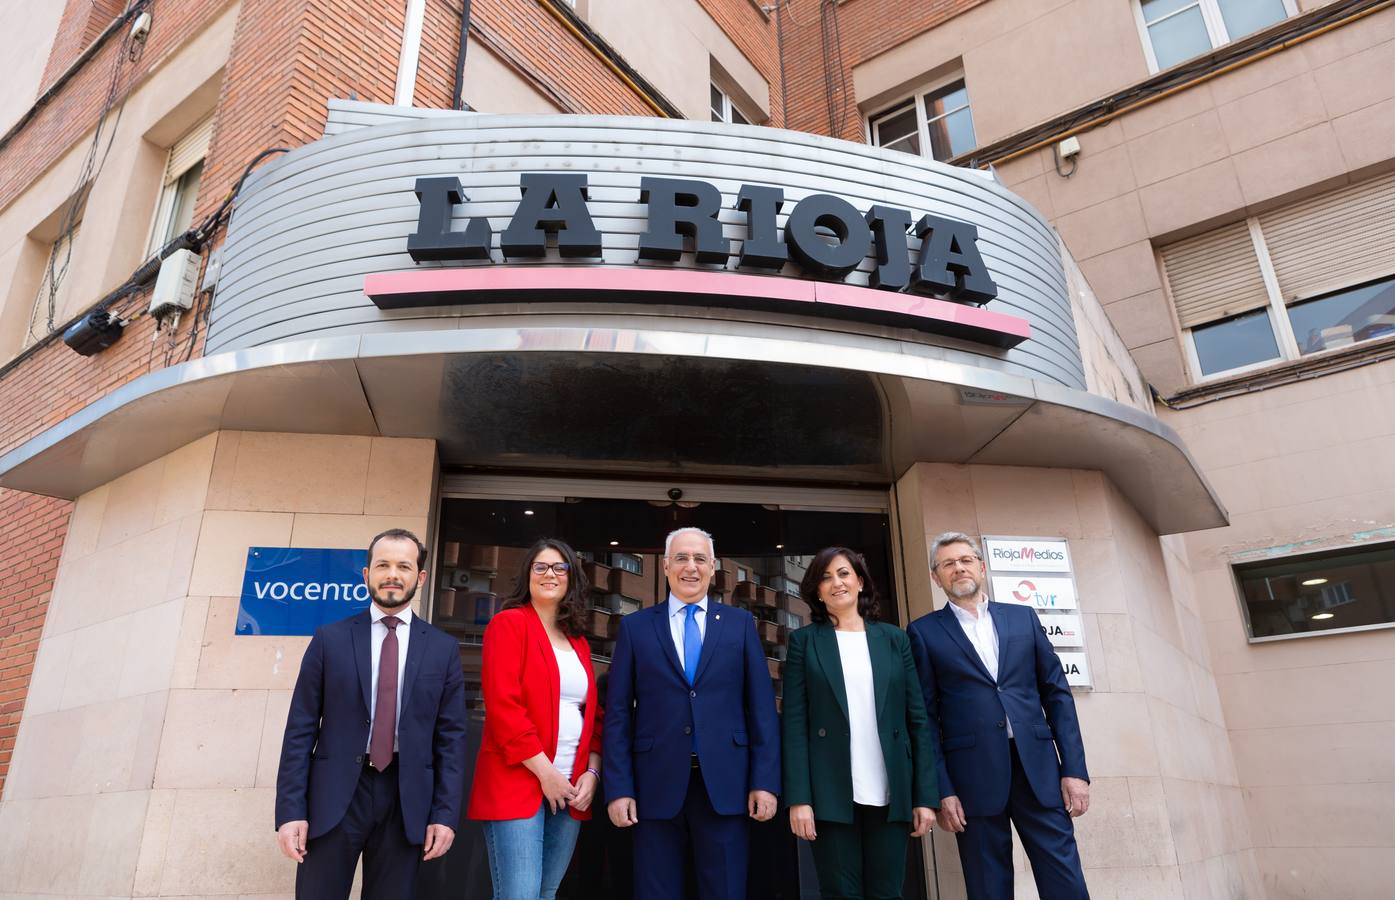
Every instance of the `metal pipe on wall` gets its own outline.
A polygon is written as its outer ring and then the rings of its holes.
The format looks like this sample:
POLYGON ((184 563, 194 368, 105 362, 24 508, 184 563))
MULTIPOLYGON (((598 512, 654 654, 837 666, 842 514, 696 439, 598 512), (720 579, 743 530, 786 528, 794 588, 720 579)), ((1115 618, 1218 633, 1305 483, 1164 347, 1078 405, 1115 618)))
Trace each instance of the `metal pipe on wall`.
POLYGON ((398 106, 411 106, 413 100, 424 22, 426 0, 407 0, 404 28, 399 60, 393 103, 398 106))
POLYGON ((466 58, 470 25, 471 9, 471 0, 463 0, 461 15, 461 21, 451 108, 455 110, 461 110, 466 108, 463 97, 466 58))

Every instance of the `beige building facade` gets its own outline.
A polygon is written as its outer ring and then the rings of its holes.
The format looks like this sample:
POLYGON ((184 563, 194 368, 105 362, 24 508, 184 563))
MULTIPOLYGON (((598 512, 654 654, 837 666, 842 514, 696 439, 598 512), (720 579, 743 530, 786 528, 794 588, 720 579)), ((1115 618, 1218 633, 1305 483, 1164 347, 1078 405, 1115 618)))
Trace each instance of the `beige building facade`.
MULTIPOLYGON (((1395 706, 1384 687, 1395 673, 1395 341, 1380 310, 1395 264, 1395 5, 1387 2, 1056 0, 966 2, 912 29, 882 0, 819 3, 543 1, 536 7, 478 0, 460 88, 466 111, 448 109, 456 12, 433 0, 368 11, 361 58, 395 57, 331 72, 323 22, 303 22, 285 97, 264 86, 276 4, 208 3, 132 82, 101 177, 94 180, 70 246, 79 261, 50 318, 37 301, 94 129, 75 135, 0 202, 0 386, 9 409, 0 465, 0 503, 68 501, 11 738, 0 729, 0 896, 283 897, 293 892, 294 866, 275 851, 271 819, 281 732, 306 636, 237 633, 249 547, 357 549, 383 527, 410 527, 428 542, 432 580, 416 609, 460 638, 467 679, 478 676, 478 625, 464 598, 507 589, 506 561, 544 521, 587 552, 603 613, 624 611, 634 573, 651 579, 664 522, 710 526, 737 579, 778 592, 817 536, 865 546, 899 625, 944 604, 926 576, 928 543, 941 531, 1067 541, 1089 675, 1076 694, 1093 782, 1091 812, 1076 823, 1091 896, 1110 898, 1384 898, 1395 875, 1395 706), (636 258, 640 170, 715 183, 733 251, 748 235, 735 198, 743 183, 782 184, 791 204, 810 192, 950 214, 975 223, 1001 294, 984 307, 1031 322, 1031 337, 1010 349, 888 318, 828 317, 770 299, 738 309, 708 288, 697 303, 668 286, 562 298, 555 289, 389 310, 366 294, 369 275, 482 270, 407 258, 405 237, 416 225, 415 177, 457 174, 492 224, 495 269, 756 276, 733 259, 721 273, 636 258), (150 257, 177 146, 207 120, 206 173, 194 223, 215 209, 262 145, 293 149, 248 178, 223 237, 199 249, 200 306, 181 322, 136 315, 124 340, 80 368, 50 329, 81 316, 150 257), (553 166, 589 173, 602 255, 578 264, 549 245, 539 266, 503 257, 498 242, 520 197, 519 174, 553 166), (871 147, 767 127, 808 120, 829 85, 871 147), (655 399, 674 389, 724 438, 693 454, 655 399), (1350 595, 1298 588, 1283 607, 1264 607, 1254 586, 1339 577, 1359 565, 1350 595), (808 63, 808 34, 840 17, 845 79, 808 63), (420 5, 426 18, 414 87, 395 71, 420 5), (566 67, 531 57, 509 25, 566 55, 566 67), (790 410, 845 415, 833 438, 790 410), (1374 299, 1357 320, 1332 305, 1363 289, 1374 299), (1206 46, 1168 43, 1166 20, 1206 46), (767 529, 720 528, 738 512, 767 529), (669 108, 688 122, 635 119, 669 108), (557 444, 540 421, 579 436, 557 444)), ((913 896, 965 897, 953 838, 937 833, 911 861, 913 896)), ((428 872, 431 898, 488 890, 469 825, 453 856, 428 872)), ((785 834, 768 872, 769 896, 796 896, 812 875, 785 834)), ((54 42, 58 15, 24 6, 11 20, 26 42, 54 42)), ((54 78, 37 56, 15 59, 31 100, 54 78)), ((830 284, 790 264, 763 282, 830 284)), ((871 254, 837 287, 867 290, 871 254)), ((1017 896, 1037 896, 1019 849, 1017 896)), ((0 130, 30 109, 0 105, 0 130)))

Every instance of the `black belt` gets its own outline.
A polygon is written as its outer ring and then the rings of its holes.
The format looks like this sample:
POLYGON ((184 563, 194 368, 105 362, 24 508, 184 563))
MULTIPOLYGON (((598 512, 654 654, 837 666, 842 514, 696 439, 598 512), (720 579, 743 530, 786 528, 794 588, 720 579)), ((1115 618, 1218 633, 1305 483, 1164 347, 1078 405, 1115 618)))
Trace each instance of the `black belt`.
POLYGON ((698 755, 695 752, 690 754, 691 768, 694 769, 700 769, 700 763, 698 755))

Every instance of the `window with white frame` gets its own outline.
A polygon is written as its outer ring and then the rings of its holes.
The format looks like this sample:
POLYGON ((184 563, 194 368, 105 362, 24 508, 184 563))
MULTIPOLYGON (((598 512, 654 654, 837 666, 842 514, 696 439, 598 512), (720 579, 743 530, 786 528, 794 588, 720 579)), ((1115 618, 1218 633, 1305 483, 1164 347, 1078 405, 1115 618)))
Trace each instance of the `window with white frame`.
POLYGON ((1235 565, 1233 570, 1240 592, 1251 641, 1395 626, 1395 542, 1235 565))
POLYGON ((1395 334, 1395 174, 1388 174, 1305 200, 1159 249, 1170 295, 1176 309, 1193 377, 1201 381, 1395 334))
POLYGON ((729 95, 715 84, 710 84, 710 92, 711 118, 713 122, 723 122, 733 124, 751 124, 751 119, 740 111, 732 101, 729 95))
POLYGON ((147 253, 147 257, 154 254, 190 227, 212 131, 211 115, 193 127, 171 147, 167 159, 147 253))
POLYGON ((1151 70, 1156 72, 1253 33, 1296 14, 1295 0, 1132 0, 1151 70))
POLYGON ((904 101, 893 108, 868 118, 872 145, 920 155, 927 155, 936 160, 945 161, 966 153, 975 147, 976 143, 967 89, 964 78, 960 77, 904 101))

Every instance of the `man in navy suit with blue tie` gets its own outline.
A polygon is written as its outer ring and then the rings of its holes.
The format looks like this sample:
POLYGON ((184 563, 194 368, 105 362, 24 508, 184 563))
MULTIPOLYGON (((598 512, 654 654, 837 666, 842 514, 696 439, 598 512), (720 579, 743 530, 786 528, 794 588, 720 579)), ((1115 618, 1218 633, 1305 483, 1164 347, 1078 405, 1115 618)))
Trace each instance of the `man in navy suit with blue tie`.
POLYGON ((603 763, 609 815, 616 827, 634 826, 635 896, 650 900, 683 900, 686 848, 691 842, 701 900, 741 900, 746 894, 748 816, 762 822, 774 816, 780 781, 779 729, 772 684, 751 613, 707 598, 716 563, 712 536, 696 528, 681 528, 667 536, 663 566, 669 585, 668 601, 626 616, 622 621, 608 677, 603 763))
POLYGON ((968 535, 952 531, 938 537, 932 548, 932 576, 950 598, 948 605, 911 623, 908 630, 937 749, 939 784, 943 797, 938 824, 955 833, 970 900, 1012 900, 1013 888, 1011 825, 1015 826, 1031 864, 1039 895, 1045 900, 1089 900, 1071 819, 1085 813, 1089 804, 1089 780, 1074 701, 1056 655, 1033 608, 989 601, 984 591, 986 575, 980 549, 968 535))
POLYGON ((305 652, 289 709, 278 774, 275 813, 280 848, 297 863, 296 898, 348 898, 359 856, 363 856, 363 900, 411 898, 419 862, 443 855, 451 846, 460 815, 463 790, 466 719, 463 676, 457 641, 413 614, 409 603, 425 581, 426 548, 411 532, 394 528, 372 538, 363 575, 373 604, 368 610, 318 628, 305 652))

